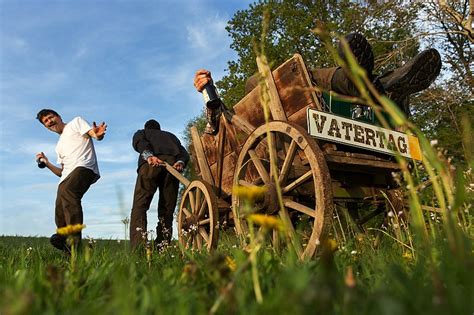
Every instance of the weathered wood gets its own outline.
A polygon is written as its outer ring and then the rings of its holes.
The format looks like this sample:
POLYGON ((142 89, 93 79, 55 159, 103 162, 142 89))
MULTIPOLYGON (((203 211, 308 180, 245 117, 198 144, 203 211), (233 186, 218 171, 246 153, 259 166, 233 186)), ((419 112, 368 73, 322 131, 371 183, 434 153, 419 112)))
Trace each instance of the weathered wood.
POLYGON ((216 182, 217 188, 217 198, 221 197, 222 191, 221 187, 222 185, 223 160, 226 152, 224 147, 226 139, 227 130, 225 127, 225 122, 224 124, 225 117, 221 117, 220 122, 220 130, 218 134, 218 142, 217 155, 218 153, 217 166, 216 182))
POLYGON ((247 121, 243 119, 237 115, 232 113, 231 112, 226 110, 224 113, 225 117, 235 126, 239 129, 244 132, 248 135, 252 133, 255 128, 254 126, 247 121))
MULTIPOLYGON (((222 195, 221 198, 226 198, 226 196, 230 196, 232 193, 232 189, 233 185, 232 183, 233 177, 233 173, 235 169, 235 166, 237 158, 237 154, 233 152, 224 157, 221 184, 220 186, 222 195)), ((217 162, 216 164, 211 165, 210 169, 213 176, 217 176, 217 162)))
POLYGON ((165 162, 164 163, 165 167, 167 170, 169 172, 176 178, 186 187, 189 185, 190 181, 187 179, 171 165, 165 162))
POLYGON ((196 156, 201 175, 201 176, 205 181, 214 186, 214 180, 211 174, 210 168, 206 158, 202 144, 196 127, 194 126, 190 129, 195 152, 196 150, 196 156))
POLYGON ((362 158, 358 158, 350 156, 346 156, 332 155, 332 151, 330 154, 326 154, 325 157, 328 164, 340 164, 356 166, 362 166, 370 168, 379 169, 384 169, 394 171, 400 170, 399 164, 394 162, 389 161, 366 159, 362 158))
POLYGON ((273 120, 279 120, 286 121, 287 119, 286 115, 283 109, 277 89, 274 81, 273 76, 268 64, 264 63, 260 57, 256 58, 258 68, 260 73, 260 74, 264 75, 265 82, 267 86, 270 100, 269 104, 268 104, 273 120))

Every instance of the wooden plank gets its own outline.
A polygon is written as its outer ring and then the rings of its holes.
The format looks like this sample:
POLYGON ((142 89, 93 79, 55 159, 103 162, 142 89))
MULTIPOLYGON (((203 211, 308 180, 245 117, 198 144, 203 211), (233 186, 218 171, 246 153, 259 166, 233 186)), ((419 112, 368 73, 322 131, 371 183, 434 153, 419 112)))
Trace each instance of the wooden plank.
MULTIPOLYGON (((232 191, 235 167, 238 157, 236 153, 232 152, 224 157, 223 166, 221 185, 222 194, 221 198, 226 198, 232 194, 232 191)), ((211 166, 211 172, 215 174, 217 173, 217 163, 211 166)))
POLYGON ((268 64, 264 63, 260 57, 256 57, 257 65, 260 73, 264 76, 265 80, 268 90, 270 99, 269 106, 270 111, 272 115, 273 120, 279 120, 286 121, 287 119, 286 115, 283 108, 273 77, 272 72, 269 67, 268 64))
POLYGON ((213 186, 215 186, 213 177, 212 177, 209 165, 205 156, 203 146, 196 127, 194 126, 190 129, 195 152, 196 150, 196 156, 198 163, 199 168, 201 172, 201 176, 203 180, 207 182, 213 186))
POLYGON ((223 114, 224 114, 227 119, 234 125, 241 130, 247 134, 247 135, 252 133, 256 128, 250 123, 241 117, 240 117, 236 114, 231 113, 231 112, 226 110, 223 114))
MULTIPOLYGON (((353 165, 364 166, 369 168, 386 169, 395 171, 400 169, 398 163, 387 161, 382 161, 362 159, 352 157, 344 156, 339 156, 330 154, 326 154, 325 157, 328 164, 338 164, 353 165)), ((331 165, 329 168, 332 169, 331 165)))
POLYGON ((218 147, 217 152, 218 156, 217 161, 217 178, 216 182, 217 186, 217 197, 221 198, 222 192, 222 188, 221 190, 222 182, 223 162, 225 154, 225 150, 224 146, 226 138, 226 133, 225 122, 224 124, 225 116, 220 119, 219 125, 220 124, 219 128, 220 128, 218 135, 218 147))
POLYGON ((176 178, 186 187, 189 185, 190 181, 187 179, 171 165, 165 162, 164 163, 165 167, 169 173, 170 173, 176 178))
POLYGON ((229 121, 226 116, 223 116, 223 120, 227 135, 227 144, 230 148, 229 152, 226 149, 226 155, 232 152, 234 152, 238 153, 240 150, 240 146, 237 145, 237 141, 236 132, 234 127, 229 121))

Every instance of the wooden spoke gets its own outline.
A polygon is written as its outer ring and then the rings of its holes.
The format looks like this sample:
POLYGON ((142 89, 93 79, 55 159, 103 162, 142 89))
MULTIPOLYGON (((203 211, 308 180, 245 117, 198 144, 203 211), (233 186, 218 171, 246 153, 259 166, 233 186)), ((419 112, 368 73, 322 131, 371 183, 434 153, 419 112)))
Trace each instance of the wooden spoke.
POLYGON ((200 189, 196 189, 195 200, 195 204, 193 213, 198 214, 200 210, 201 200, 201 191, 200 189), (194 212, 195 211, 197 212, 194 212))
POLYGON ((269 149, 270 167, 270 171, 269 175, 272 179, 274 175, 275 170, 276 171, 278 172, 278 160, 276 146, 277 145, 276 140, 276 135, 274 132, 270 132, 269 135, 269 144, 270 148, 269 149))
POLYGON ((205 197, 200 207, 197 217, 198 219, 202 217, 205 213, 206 208, 207 204, 207 199, 206 201, 205 197))
POLYGON ((280 238, 279 231, 277 230, 273 230, 272 233, 272 240, 273 246, 276 252, 279 253, 281 249, 280 238))
POLYGON ((193 237, 191 234, 186 240, 185 244, 185 248, 187 249, 191 247, 193 242, 193 237))
POLYGON ((281 184, 285 183, 290 170, 296 153, 297 145, 296 141, 292 140, 290 145, 288 149, 287 154, 283 163, 279 177, 279 183, 281 184))
POLYGON ((196 234, 195 237, 198 250, 201 250, 202 248, 202 240, 203 240, 201 236, 198 234, 196 234))
POLYGON ((299 203, 292 201, 293 200, 284 199, 283 202, 283 204, 287 207, 298 211, 314 218, 316 218, 316 211, 313 209, 299 203))
POLYGON ((194 191, 193 190, 190 190, 188 194, 189 202, 191 207, 191 211, 194 215, 196 212, 195 206, 195 202, 194 191))
POLYGON ((252 187, 255 186, 250 183, 244 180, 239 180, 238 183, 240 186, 248 187, 252 187))
POLYGON ((188 209, 183 207, 181 210, 185 213, 186 217, 192 217, 192 213, 191 212, 190 213, 188 209))
POLYGON ((199 231, 199 233, 205 241, 207 244, 209 241, 209 236, 204 228, 200 227, 198 231, 199 231))
POLYGON ((209 224, 210 220, 209 218, 202 220, 198 222, 198 225, 202 226, 203 225, 209 224))
POLYGON ((294 227, 289 217, 288 213, 285 208, 284 210, 279 212, 281 218, 285 223, 286 229, 287 227, 287 232, 296 252, 299 257, 301 257, 303 252, 303 249, 296 236, 296 231, 295 233, 294 227))
POLYGON ((269 183, 269 175, 261 162, 260 158, 257 156, 255 151, 253 150, 249 150, 248 152, 250 156, 252 161, 256 168, 260 176, 261 177, 265 184, 269 183))
POLYGON ((286 186, 287 187, 282 188, 282 193, 285 194, 294 189, 308 180, 313 176, 313 173, 311 169, 291 183, 286 186))

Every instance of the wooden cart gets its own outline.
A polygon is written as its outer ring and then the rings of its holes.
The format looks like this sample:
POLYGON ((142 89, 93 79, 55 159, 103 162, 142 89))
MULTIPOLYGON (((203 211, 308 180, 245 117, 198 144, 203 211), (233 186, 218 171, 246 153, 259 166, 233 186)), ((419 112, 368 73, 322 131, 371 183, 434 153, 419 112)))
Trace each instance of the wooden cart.
MULTIPOLYGON (((392 172, 399 171, 399 166, 392 157, 349 145, 343 141, 347 135, 339 128, 341 141, 332 141, 317 139, 309 134, 308 123, 312 116, 316 121, 316 127, 320 129, 324 113, 330 115, 328 107, 324 106, 314 91, 309 75, 301 56, 297 54, 272 72, 266 80, 270 96, 271 123, 265 124, 264 113, 259 99, 260 87, 255 88, 234 106, 234 111, 225 111, 220 118, 219 132, 215 135, 199 134, 195 126, 191 128, 192 143, 191 154, 199 179, 189 182, 183 179, 186 189, 182 196, 177 219, 179 241, 183 247, 210 250, 217 246, 219 232, 224 224, 235 228, 238 235, 243 236, 247 233, 247 224, 239 196, 231 193, 234 186, 265 186, 266 194, 254 203, 254 211, 271 215, 279 215, 288 223, 291 242, 300 257, 307 258, 313 256, 318 244, 327 234, 330 228, 335 203, 345 203, 358 224, 362 224, 382 211, 380 207, 365 217, 357 217, 356 205, 361 202, 382 204, 383 196, 396 186, 392 179, 392 172), (284 209, 278 204, 277 185, 281 189, 284 209), (276 163, 270 163, 270 154, 275 157, 276 163), (274 181, 274 170, 278 176, 278 185, 274 181)), ((278 246, 278 233, 274 231, 273 242, 278 246)), ((326 117, 328 129, 330 117, 326 117)))

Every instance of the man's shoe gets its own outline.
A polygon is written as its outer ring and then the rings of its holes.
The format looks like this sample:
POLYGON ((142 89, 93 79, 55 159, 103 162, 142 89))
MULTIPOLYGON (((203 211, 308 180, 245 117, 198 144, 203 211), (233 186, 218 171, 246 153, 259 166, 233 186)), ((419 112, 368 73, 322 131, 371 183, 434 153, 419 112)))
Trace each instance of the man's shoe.
MULTIPOLYGON (((359 33, 351 33, 347 35, 346 34, 345 38, 355 58, 360 66, 364 68, 367 72, 370 79, 374 68, 374 56, 371 45, 369 43, 363 35, 359 33)), ((343 47, 340 42, 338 48, 338 53, 341 58, 345 59, 345 55, 343 47)))
POLYGON ((58 234, 53 234, 50 238, 50 242, 52 246, 60 250, 64 251, 68 251, 69 249, 69 248, 66 241, 66 237, 63 236, 58 234))
POLYGON ((385 74, 379 77, 379 79, 383 86, 388 96, 396 103, 400 106, 409 95, 425 89, 429 87, 439 74, 441 69, 441 57, 439 53, 436 49, 429 49, 420 53, 403 66, 385 74))

